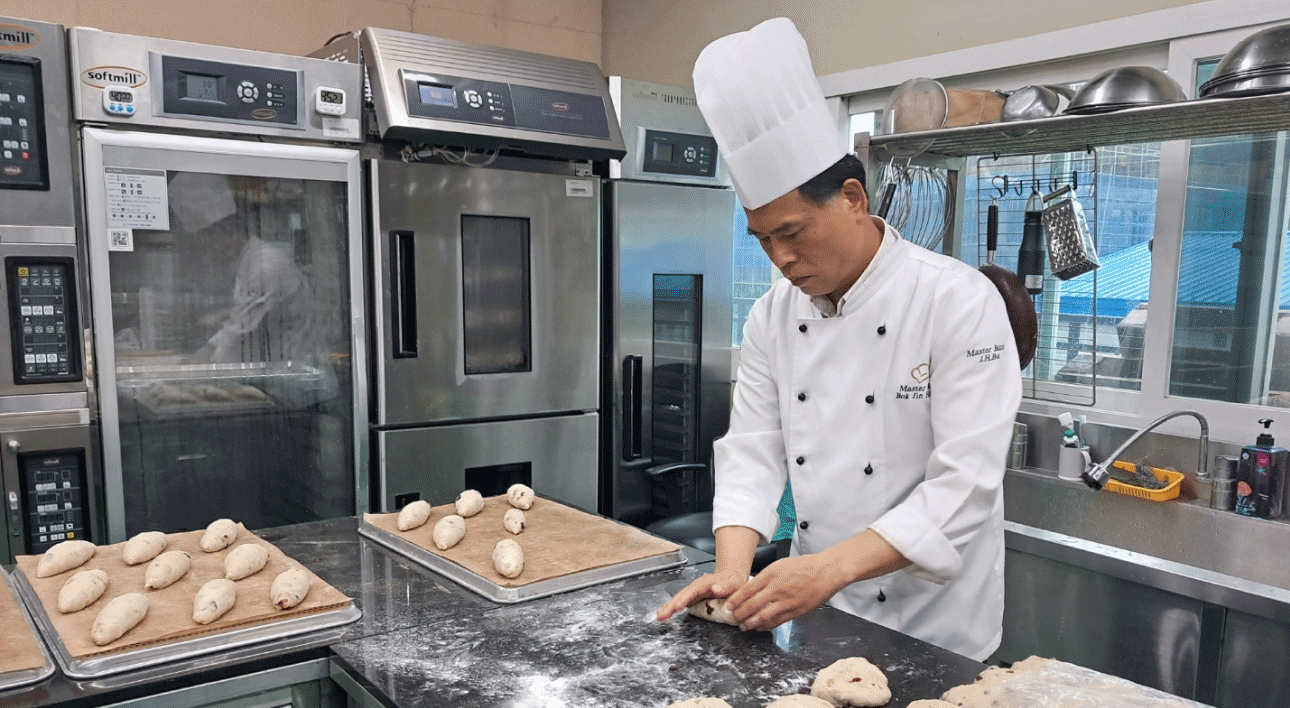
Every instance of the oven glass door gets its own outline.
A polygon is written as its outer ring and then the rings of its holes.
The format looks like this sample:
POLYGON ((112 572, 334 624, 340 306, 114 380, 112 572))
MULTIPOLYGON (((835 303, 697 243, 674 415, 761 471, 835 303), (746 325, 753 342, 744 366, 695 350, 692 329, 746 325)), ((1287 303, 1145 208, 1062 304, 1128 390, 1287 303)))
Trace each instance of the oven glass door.
POLYGON ((556 175, 375 160, 369 169, 374 183, 374 289, 378 302, 376 348, 377 425, 384 426, 528 416, 595 410, 598 405, 599 271, 600 200, 597 181, 556 175))
POLYGON ((222 516, 259 528, 352 514, 364 497, 357 474, 366 423, 361 370, 359 277, 352 259, 358 255, 357 155, 350 151, 184 137, 115 133, 86 129, 86 183, 96 347, 102 372, 104 448, 110 530, 130 535, 149 529, 170 532, 201 527, 222 516))

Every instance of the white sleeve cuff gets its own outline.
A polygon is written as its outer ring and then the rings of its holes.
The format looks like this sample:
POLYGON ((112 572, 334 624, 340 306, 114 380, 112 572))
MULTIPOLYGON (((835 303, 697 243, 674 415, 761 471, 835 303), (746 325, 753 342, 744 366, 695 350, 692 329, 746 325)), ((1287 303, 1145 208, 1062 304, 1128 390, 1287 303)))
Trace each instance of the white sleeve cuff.
POLYGON ((956 578, 962 570, 962 556, 934 524, 916 509, 909 505, 902 504, 885 513, 870 527, 913 564, 905 570, 914 575, 942 585, 956 578))

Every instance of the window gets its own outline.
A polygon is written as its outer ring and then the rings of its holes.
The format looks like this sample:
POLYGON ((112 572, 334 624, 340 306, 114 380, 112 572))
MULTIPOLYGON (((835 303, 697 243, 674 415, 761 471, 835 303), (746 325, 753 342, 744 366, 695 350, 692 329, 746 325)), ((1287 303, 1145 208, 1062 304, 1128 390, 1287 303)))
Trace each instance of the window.
MULTIPOLYGON (((1287 133, 1236 136, 1193 141, 1190 147, 1181 251, 1173 330, 1169 384, 1169 395, 1220 401, 1290 407, 1290 320, 1282 321, 1290 311, 1286 244, 1287 230, 1287 133)), ((1210 78, 1216 61, 1198 65, 1196 86, 1210 78)))

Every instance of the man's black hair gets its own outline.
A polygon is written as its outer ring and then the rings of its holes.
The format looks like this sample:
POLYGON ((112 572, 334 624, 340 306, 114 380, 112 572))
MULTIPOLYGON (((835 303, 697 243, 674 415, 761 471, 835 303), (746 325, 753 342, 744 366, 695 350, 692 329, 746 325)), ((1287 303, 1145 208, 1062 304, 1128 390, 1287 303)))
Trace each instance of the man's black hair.
POLYGON ((852 153, 848 153, 822 172, 798 187, 801 196, 815 205, 822 206, 839 193, 844 183, 851 178, 857 179, 864 189, 866 182, 866 170, 863 162, 852 153))

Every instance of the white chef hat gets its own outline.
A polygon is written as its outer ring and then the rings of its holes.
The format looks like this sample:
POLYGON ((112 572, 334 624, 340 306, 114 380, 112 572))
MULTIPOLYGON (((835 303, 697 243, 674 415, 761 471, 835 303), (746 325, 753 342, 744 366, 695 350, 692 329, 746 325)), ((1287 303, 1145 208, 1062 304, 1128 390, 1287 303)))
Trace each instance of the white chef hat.
POLYGON ((714 40, 699 54, 692 76, 698 105, 715 139, 743 206, 752 210, 788 193, 824 171, 847 153, 836 118, 827 106, 812 67, 806 43, 790 19, 774 17, 750 29, 714 40))

